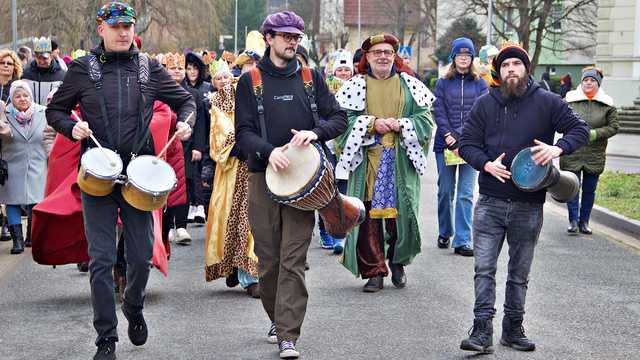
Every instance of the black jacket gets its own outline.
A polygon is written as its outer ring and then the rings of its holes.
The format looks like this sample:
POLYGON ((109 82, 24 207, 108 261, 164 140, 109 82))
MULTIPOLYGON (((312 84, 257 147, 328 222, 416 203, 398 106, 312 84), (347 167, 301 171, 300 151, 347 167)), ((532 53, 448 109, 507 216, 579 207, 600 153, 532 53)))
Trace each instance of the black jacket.
MULTIPOLYGON (((149 59, 149 79, 142 97, 143 105, 141 120, 139 106, 141 92, 138 80, 138 51, 132 48, 129 52, 115 53, 106 53, 101 45, 91 51, 100 59, 104 59, 102 65, 103 91, 108 117, 107 121, 103 118, 100 103, 94 82, 89 77, 89 56, 79 58, 72 63, 62 85, 53 98, 46 112, 48 123, 56 130, 73 141, 72 132, 75 122, 69 119, 70 112, 79 102, 82 115, 97 139, 102 145, 118 152, 126 166, 129 161, 135 143, 139 142, 144 133, 143 124, 149 124, 153 113, 153 104, 156 99, 167 104, 178 114, 178 121, 184 121, 190 113, 197 110, 192 96, 171 78, 164 68, 153 59, 149 59), (110 137, 114 143, 109 142, 110 137)), ((153 154, 161 149, 154 149, 150 135, 139 154, 153 154)), ((87 138, 83 143, 83 152, 86 148, 96 146, 87 138)))
POLYGON ((256 100, 253 90, 250 73, 243 74, 238 83, 235 100, 235 116, 236 142, 242 152, 248 155, 248 164, 250 172, 260 172, 265 171, 271 151, 275 148, 287 144, 293 136, 291 129, 302 130, 311 130, 317 134, 319 142, 327 141, 336 137, 346 131, 347 121, 347 116, 328 89, 320 74, 316 71, 312 71, 316 101, 319 116, 327 120, 314 124, 310 103, 304 88, 300 66, 295 58, 291 60, 285 68, 278 68, 271 61, 269 57, 269 48, 258 66, 262 74, 265 120, 267 131, 267 140, 261 137, 256 100))
POLYGON ((471 111, 469 120, 465 125, 460 141, 459 153, 465 161, 479 171, 479 193, 495 197, 518 201, 544 203, 546 190, 535 192, 523 192, 517 189, 510 179, 503 184, 484 170, 484 165, 489 161, 494 161, 501 153, 507 153, 502 162, 509 170, 514 158, 520 150, 534 145, 533 140, 537 139, 548 144, 553 144, 555 131, 565 135, 554 144, 563 150, 563 155, 569 154, 587 143, 589 138, 589 127, 558 95, 541 89, 537 83, 530 80, 529 89, 521 99, 508 99, 502 96, 499 88, 491 88, 489 93, 478 98, 471 111))
POLYGON ((52 59, 50 67, 45 69, 37 67, 35 60, 31 62, 30 66, 23 73, 22 79, 28 82, 33 90, 34 102, 44 106, 47 106, 46 100, 50 92, 54 89, 60 86, 65 76, 66 72, 61 68, 56 60, 52 59))

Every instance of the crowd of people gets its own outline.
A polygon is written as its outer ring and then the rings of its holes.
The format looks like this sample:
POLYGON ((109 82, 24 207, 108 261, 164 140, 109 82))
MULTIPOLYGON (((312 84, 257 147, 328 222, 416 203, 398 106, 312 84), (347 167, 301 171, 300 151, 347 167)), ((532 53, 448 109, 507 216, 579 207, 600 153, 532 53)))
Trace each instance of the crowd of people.
POLYGON ((241 286, 252 298, 259 298, 271 321, 266 340, 277 345, 281 358, 297 358, 300 354, 296 347, 307 307, 306 259, 316 222, 320 231, 320 247, 333 252, 348 271, 365 280, 363 292, 378 293, 389 275, 395 288, 407 287, 406 268, 421 251, 420 208, 421 176, 427 172, 431 142, 437 171, 437 189, 421 189, 437 202, 438 231, 432 235, 436 246, 462 256, 475 257, 475 296, 473 329, 459 347, 481 353, 492 352, 497 260, 505 238, 510 248, 501 344, 529 352, 536 346, 524 333, 523 318, 529 273, 542 224, 545 189, 527 193, 513 185, 511 163, 520 151, 531 146, 534 162, 543 166, 560 156, 560 169, 574 172, 581 180, 581 194, 568 201, 568 234, 591 234, 589 220, 599 176, 605 167, 607 140, 619 130, 613 100, 600 88, 605 74, 595 66, 583 69, 581 83, 561 97, 549 91, 549 78, 531 79, 529 54, 517 44, 477 48, 469 38, 458 38, 452 42, 449 62, 431 93, 398 54, 400 41, 391 33, 368 36, 355 53, 342 48, 331 55, 324 70, 310 68, 308 50, 300 45, 306 27, 302 18, 289 10, 268 15, 260 30, 247 34, 246 48, 236 55, 226 51, 219 57, 207 50, 148 54, 135 34, 136 12, 128 3, 111 2, 97 12, 97 31, 102 43, 89 51, 77 50, 63 57, 57 43, 48 38, 37 39, 32 50, 0 50, 0 202, 4 208, 2 241, 13 240, 12 254, 19 254, 32 245, 34 261, 51 265, 77 263, 80 270, 89 272, 97 351, 94 359, 114 359, 118 338, 115 294, 120 294, 132 344, 144 345, 149 334, 143 312, 146 285, 153 265, 165 273, 172 245, 190 246, 189 223, 205 224, 204 275, 206 282, 224 278, 228 287, 241 286), (268 183, 268 172, 290 172, 290 150, 316 145, 335 179, 336 192, 362 200, 363 218, 344 237, 330 232, 327 219, 274 198, 268 183), (78 185, 78 171, 89 167, 82 154, 98 146, 117 153, 124 169, 140 156, 160 154, 175 172, 175 185, 161 210, 143 211, 129 202, 118 189, 126 185, 114 181, 112 193, 96 195, 78 185), (52 222, 60 223, 60 232, 52 231, 52 222), (474 203, 477 181, 480 195, 474 203), (556 131, 564 136, 554 141, 556 131))

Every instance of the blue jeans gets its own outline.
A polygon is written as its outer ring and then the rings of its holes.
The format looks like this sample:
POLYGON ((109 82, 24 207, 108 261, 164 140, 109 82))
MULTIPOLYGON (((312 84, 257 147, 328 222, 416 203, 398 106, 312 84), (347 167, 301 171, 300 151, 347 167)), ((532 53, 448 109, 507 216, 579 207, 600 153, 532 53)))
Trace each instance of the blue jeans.
MULTIPOLYGON (((6 208, 8 225, 14 225, 21 224, 21 209, 23 205, 6 205, 6 208)), ((32 210, 35 204, 25 205, 24 206, 26 209, 29 219, 31 219, 32 214, 32 210)))
POLYGON ((574 198, 567 202, 569 221, 578 221, 588 223, 595 199, 595 193, 599 178, 599 174, 593 174, 582 171, 580 172, 574 172, 581 181, 582 195, 581 203, 580 200, 580 192, 574 198))
POLYGON ((435 152, 438 175, 438 213, 439 235, 445 237, 450 237, 455 234, 452 244, 453 247, 467 246, 472 247, 471 231, 473 202, 473 195, 478 172, 468 164, 447 166, 445 164, 443 152, 435 152), (455 231, 454 229, 453 204, 454 196, 456 201, 455 206, 455 231), (456 172, 458 173, 456 185, 456 172))
POLYGON ((473 229, 475 266, 475 297, 474 314, 476 319, 492 319, 495 314, 496 287, 495 276, 497 269, 497 262, 505 237, 509 247, 508 275, 506 285, 504 308, 504 315, 515 321, 523 320, 524 308, 530 270, 535 249, 543 222, 543 204, 519 202, 496 198, 481 194, 475 208, 473 229))
POLYGON ((238 269, 238 279, 241 286, 244 289, 248 288, 250 285, 258 283, 258 278, 256 277, 251 276, 250 274, 243 270, 239 268, 238 269))

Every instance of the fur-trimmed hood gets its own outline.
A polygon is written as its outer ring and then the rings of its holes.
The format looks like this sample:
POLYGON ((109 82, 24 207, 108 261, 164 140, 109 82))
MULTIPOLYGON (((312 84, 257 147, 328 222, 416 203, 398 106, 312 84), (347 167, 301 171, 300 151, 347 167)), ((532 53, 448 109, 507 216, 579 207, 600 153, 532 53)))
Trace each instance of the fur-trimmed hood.
MULTIPOLYGON (((569 91, 566 95, 566 101, 569 103, 582 101, 586 101, 590 100, 586 95, 582 89, 580 84, 575 90, 569 91)), ((599 88, 594 98, 590 99, 593 101, 596 101, 612 107, 614 106, 614 102, 612 98, 604 92, 603 88, 599 88)))

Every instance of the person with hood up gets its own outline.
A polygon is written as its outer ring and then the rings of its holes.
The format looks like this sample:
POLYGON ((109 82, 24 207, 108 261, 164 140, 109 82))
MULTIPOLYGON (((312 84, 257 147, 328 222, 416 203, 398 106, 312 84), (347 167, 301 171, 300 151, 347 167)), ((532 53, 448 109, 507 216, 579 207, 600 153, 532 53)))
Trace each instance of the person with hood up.
POLYGON ((51 39, 43 37, 35 41, 34 48, 35 58, 24 72, 22 79, 28 82, 31 87, 34 98, 33 99, 36 104, 47 106, 47 97, 51 91, 61 85, 66 73, 52 55, 52 48, 51 39))
POLYGON ((559 96, 541 89, 530 75, 530 59, 528 54, 519 44, 507 43, 494 59, 495 81, 500 86, 491 88, 489 94, 479 98, 472 108, 460 139, 459 153, 465 161, 479 171, 479 197, 476 203, 473 221, 475 304, 473 326, 469 336, 460 343, 461 350, 483 353, 493 353, 493 328, 492 321, 495 314, 497 261, 506 238, 509 248, 509 258, 500 344, 521 351, 534 351, 536 346, 525 334, 523 324, 530 269, 543 222, 543 207, 546 197, 546 188, 532 193, 518 190, 511 178, 511 167, 513 159, 521 150, 531 147, 532 159, 537 165, 545 165, 561 155, 568 155, 587 143, 590 128, 559 96), (564 134, 553 145, 555 132, 564 134))

